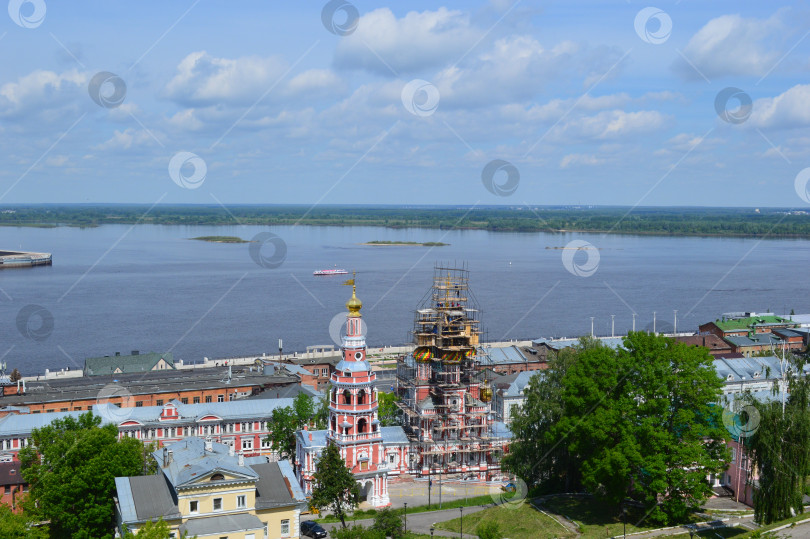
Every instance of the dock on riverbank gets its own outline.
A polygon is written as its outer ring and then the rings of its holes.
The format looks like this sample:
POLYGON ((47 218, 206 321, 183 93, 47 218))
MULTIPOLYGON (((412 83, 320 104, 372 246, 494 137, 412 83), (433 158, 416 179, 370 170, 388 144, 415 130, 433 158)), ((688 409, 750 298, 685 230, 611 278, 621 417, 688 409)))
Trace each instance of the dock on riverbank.
POLYGON ((52 265, 52 257, 51 253, 0 250, 0 269, 17 268, 30 267, 42 265, 52 265))

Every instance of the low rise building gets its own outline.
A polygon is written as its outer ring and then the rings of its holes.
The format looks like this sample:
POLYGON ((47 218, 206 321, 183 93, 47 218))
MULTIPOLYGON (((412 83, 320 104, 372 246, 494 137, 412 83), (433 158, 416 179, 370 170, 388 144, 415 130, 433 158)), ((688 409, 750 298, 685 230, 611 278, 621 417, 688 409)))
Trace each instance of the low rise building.
POLYGON ((306 508, 306 499, 296 480, 289 461, 268 462, 266 458, 237 455, 231 447, 208 440, 190 438, 169 445, 152 453, 160 468, 157 475, 134 477, 116 477, 115 509, 118 532, 123 535, 125 529, 135 532, 146 522, 161 519, 168 523, 173 537, 215 537, 221 539, 244 539, 299 538, 300 512, 306 508))
POLYGON ((21 474, 21 463, 7 455, 0 460, 0 503, 7 505, 16 513, 21 512, 21 504, 24 495, 28 490, 28 486, 21 474))
POLYGON ((493 393, 492 408, 497 420, 509 425, 512 421, 513 413, 522 408, 526 398, 524 392, 530 381, 535 376, 543 376, 542 372, 527 371, 501 377, 492 381, 492 389, 493 393))
POLYGON ((774 329, 787 329, 798 327, 798 323, 771 313, 762 313, 747 312, 743 313, 727 313, 720 319, 700 325, 699 330, 700 335, 710 333, 722 338, 733 337, 741 337, 753 334, 771 333, 774 329))
MULTIPOLYGON (((532 349, 536 350, 539 360, 546 364, 552 353, 556 353, 567 348, 574 348, 579 345, 581 338, 553 339, 540 338, 532 341, 532 349)), ((613 349, 617 349, 623 345, 624 337, 593 337, 602 344, 613 349)))
POLYGON ((175 369, 172 353, 157 353, 153 352, 141 354, 136 349, 132 354, 123 356, 116 352, 114 356, 108 356, 85 359, 84 376, 92 376, 138 373, 175 369))
MULTIPOLYGON (((207 438, 234 448, 238 453, 248 456, 265 456, 273 460, 277 458, 266 439, 272 429, 272 413, 274 409, 293 405, 293 398, 255 399, 216 403, 184 404, 176 399, 161 406, 122 408, 110 403, 98 404, 91 407, 91 411, 102 418, 102 424, 115 424, 121 437, 134 437, 146 443, 154 443, 159 447, 189 438, 207 438)), ((10 414, 0 419, 0 454, 15 456, 18 451, 30 443, 32 430, 46 426, 56 419, 62 419, 68 416, 77 417, 87 411, 73 411, 36 414, 10 414)))
POLYGON ((484 346, 478 347, 476 357, 478 370, 490 369, 495 372, 507 375, 520 372, 535 371, 542 369, 546 367, 546 363, 538 357, 535 350, 528 348, 523 348, 515 345, 504 347, 496 347, 484 346))
POLYGON ((784 334, 789 330, 775 330, 774 332, 751 334, 744 336, 729 336, 724 339, 732 346, 732 351, 746 357, 750 357, 758 354, 769 353, 774 353, 778 351, 796 351, 801 350, 804 346, 800 335, 792 331, 789 332, 797 336, 799 340, 794 339, 792 342, 776 333, 778 331, 784 334))
POLYGON ((675 340, 683 343, 689 346, 702 347, 707 348, 710 354, 715 357, 727 357, 734 352, 732 345, 720 337, 711 333, 706 334, 692 335, 682 335, 674 337, 675 340))
POLYGON ((41 380, 21 382, 3 387, 3 395, 0 399, 0 406, 27 407, 33 414, 55 412, 84 411, 91 409, 97 403, 109 402, 125 408, 132 407, 160 406, 175 399, 184 404, 226 402, 257 395, 266 390, 284 386, 298 386, 301 377, 286 371, 266 375, 259 369, 251 368, 235 369, 220 367, 194 370, 168 370, 139 373, 84 377, 61 380, 41 380))

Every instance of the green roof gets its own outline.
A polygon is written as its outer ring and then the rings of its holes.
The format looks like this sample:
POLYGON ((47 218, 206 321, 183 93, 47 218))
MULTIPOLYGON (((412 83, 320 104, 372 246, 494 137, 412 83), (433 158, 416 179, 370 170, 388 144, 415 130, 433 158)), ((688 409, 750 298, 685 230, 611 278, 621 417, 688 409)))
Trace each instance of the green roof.
POLYGON ((797 325, 793 321, 774 315, 764 315, 751 317, 722 320, 715 321, 715 325, 724 331, 735 330, 747 330, 752 326, 761 326, 774 324, 781 325, 797 325))
POLYGON ((150 352, 142 354, 109 356, 94 358, 86 358, 84 371, 87 376, 99 375, 106 375, 124 373, 140 373, 152 371, 162 358, 169 365, 168 369, 175 369, 172 354, 170 353, 161 354, 161 353, 150 352))

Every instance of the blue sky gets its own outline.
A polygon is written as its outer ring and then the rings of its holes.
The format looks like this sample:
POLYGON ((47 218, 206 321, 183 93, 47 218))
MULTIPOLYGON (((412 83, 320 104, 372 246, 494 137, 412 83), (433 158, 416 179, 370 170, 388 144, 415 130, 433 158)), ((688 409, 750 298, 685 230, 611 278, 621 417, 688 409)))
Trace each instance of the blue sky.
MULTIPOLYGON (((548 2, 501 0, 474 2, 342 2, 360 15, 352 32, 337 36, 322 23, 326 2, 216 2, 212 0, 161 2, 10 0, 9 14, 0 20, 0 142, 4 158, 0 173, 0 204, 82 202, 185 203, 596 204, 808 207, 793 185, 798 172, 810 165, 810 11, 805 5, 758 2, 661 2, 654 5, 634 2, 548 2), (496 158, 511 163, 520 174, 517 190, 486 189, 480 174, 496 158), (729 101, 725 121, 716 110, 717 95, 730 86, 751 109, 738 110, 736 97, 729 101), (98 72, 105 82, 91 99, 89 86, 98 72)), ((336 11, 336 24, 345 23, 346 11, 336 11)), ((493 178, 495 185, 506 183, 506 171, 493 178)))

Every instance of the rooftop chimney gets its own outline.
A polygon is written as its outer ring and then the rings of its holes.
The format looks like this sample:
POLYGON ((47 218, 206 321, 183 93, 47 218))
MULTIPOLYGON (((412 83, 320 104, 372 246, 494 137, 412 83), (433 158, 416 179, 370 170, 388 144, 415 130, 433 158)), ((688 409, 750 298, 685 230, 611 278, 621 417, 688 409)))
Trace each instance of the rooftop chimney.
POLYGON ((229 448, 229 456, 235 456, 235 447, 232 445, 230 445, 229 448))
POLYGON ((164 446, 163 451, 163 467, 167 467, 169 463, 168 448, 164 446))
POLYGON ((206 438, 204 444, 204 448, 206 452, 213 452, 213 443, 211 439, 210 438, 206 438))
POLYGON ((309 440, 311 441, 313 440, 313 436, 311 432, 309 435, 309 440))
POLYGON ((240 466, 244 466, 244 455, 240 453, 238 457, 238 465, 240 466))

